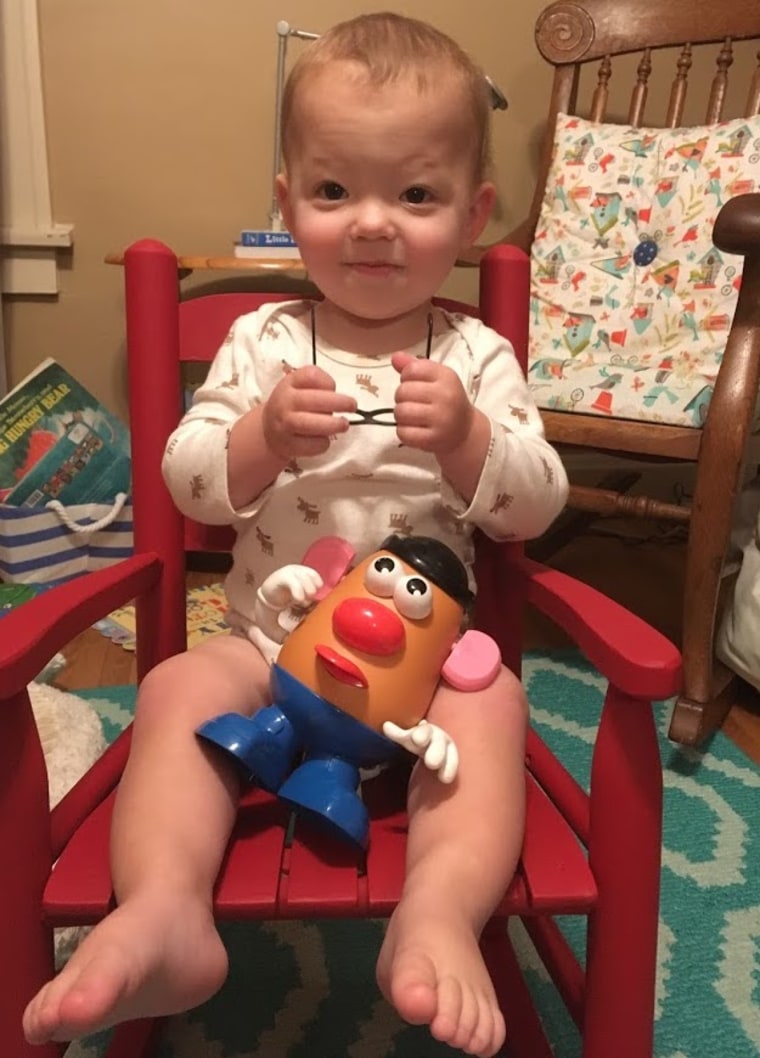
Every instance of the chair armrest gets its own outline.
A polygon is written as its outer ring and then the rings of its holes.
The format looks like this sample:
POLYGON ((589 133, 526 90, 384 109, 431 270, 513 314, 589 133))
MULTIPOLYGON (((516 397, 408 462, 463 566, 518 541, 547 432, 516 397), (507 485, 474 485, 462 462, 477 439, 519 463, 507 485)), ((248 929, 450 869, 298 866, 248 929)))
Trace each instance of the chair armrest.
POLYGON ((736 196, 727 201, 722 207, 716 219, 713 232, 713 239, 718 249, 731 253, 748 256, 760 254, 760 193, 755 192, 736 196))
POLYGON ((157 583, 161 570, 161 561, 155 554, 148 553, 135 556, 98 571, 84 575, 52 589, 28 601, 2 618, 0 625, 0 679, 3 697, 11 697, 32 682, 54 654, 75 637, 113 610, 140 595, 157 583))
POLYGON ((564 630, 598 671, 610 682, 631 697, 648 700, 668 698, 679 692, 681 685, 681 655, 673 643, 643 620, 595 589, 557 570, 548 568, 523 556, 516 563, 517 569, 525 578, 527 600, 564 630))

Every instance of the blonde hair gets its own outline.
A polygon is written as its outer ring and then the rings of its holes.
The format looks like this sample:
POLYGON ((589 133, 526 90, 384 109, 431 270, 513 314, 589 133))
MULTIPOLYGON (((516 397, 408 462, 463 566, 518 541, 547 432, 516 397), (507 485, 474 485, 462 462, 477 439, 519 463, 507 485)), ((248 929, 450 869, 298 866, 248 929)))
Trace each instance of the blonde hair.
POLYGON ((304 49, 290 72, 284 88, 281 115, 281 136, 286 164, 293 147, 293 115, 296 98, 308 77, 335 62, 353 62, 363 67, 370 86, 380 87, 405 78, 413 78, 420 93, 434 89, 443 69, 461 79, 464 104, 470 111, 476 182, 484 180, 491 166, 490 107, 489 89, 483 72, 454 40, 428 23, 391 12, 364 14, 337 24, 304 49))

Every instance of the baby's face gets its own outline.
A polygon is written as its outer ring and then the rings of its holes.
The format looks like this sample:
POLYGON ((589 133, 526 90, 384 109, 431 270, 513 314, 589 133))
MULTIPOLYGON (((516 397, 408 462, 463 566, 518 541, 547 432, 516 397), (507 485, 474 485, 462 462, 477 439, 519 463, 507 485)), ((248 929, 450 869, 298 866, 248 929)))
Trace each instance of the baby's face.
POLYGON ((422 93, 412 79, 377 87, 371 87, 352 63, 337 63, 311 76, 301 87, 293 111, 294 126, 289 134, 288 173, 278 184, 285 223, 295 236, 310 275, 327 299, 346 312, 361 319, 385 320, 403 316, 426 304, 442 284, 462 250, 476 240, 487 220, 493 193, 491 186, 475 181, 474 141, 462 86, 453 76, 422 93))

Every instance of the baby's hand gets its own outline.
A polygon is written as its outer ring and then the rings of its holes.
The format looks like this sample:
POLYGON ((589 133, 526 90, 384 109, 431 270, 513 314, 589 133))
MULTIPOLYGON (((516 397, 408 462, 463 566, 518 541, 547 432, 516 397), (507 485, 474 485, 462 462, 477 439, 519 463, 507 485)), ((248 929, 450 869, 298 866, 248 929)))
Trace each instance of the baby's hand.
POLYGON ((275 455, 287 461, 299 456, 315 456, 327 450, 330 437, 343 432, 348 428, 348 421, 339 413, 355 411, 356 403, 352 397, 336 393, 334 380, 323 370, 315 366, 306 366, 290 372, 276 385, 263 407, 262 420, 264 435, 269 450, 275 455))
POLYGON ((393 355, 392 364, 400 375, 400 382, 395 395, 395 414, 398 438, 403 444, 440 455, 456 450, 468 439, 475 413, 460 380, 453 370, 439 363, 413 357, 409 353, 399 352, 393 355))
POLYGON ((457 774, 459 761, 455 743, 442 728, 423 719, 412 728, 405 729, 387 720, 383 725, 383 733, 388 738, 422 759, 425 766, 430 770, 436 771, 440 780, 445 784, 453 782, 457 774))

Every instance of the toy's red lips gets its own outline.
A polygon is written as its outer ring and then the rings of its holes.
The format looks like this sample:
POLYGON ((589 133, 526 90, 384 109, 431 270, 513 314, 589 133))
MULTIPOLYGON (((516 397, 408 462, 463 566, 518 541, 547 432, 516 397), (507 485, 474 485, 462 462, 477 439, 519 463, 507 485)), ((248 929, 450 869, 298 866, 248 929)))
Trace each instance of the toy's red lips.
POLYGON ((329 674, 338 681, 349 685, 364 688, 368 686, 367 678, 361 670, 354 662, 340 654, 328 645, 317 644, 314 649, 321 662, 329 674))

